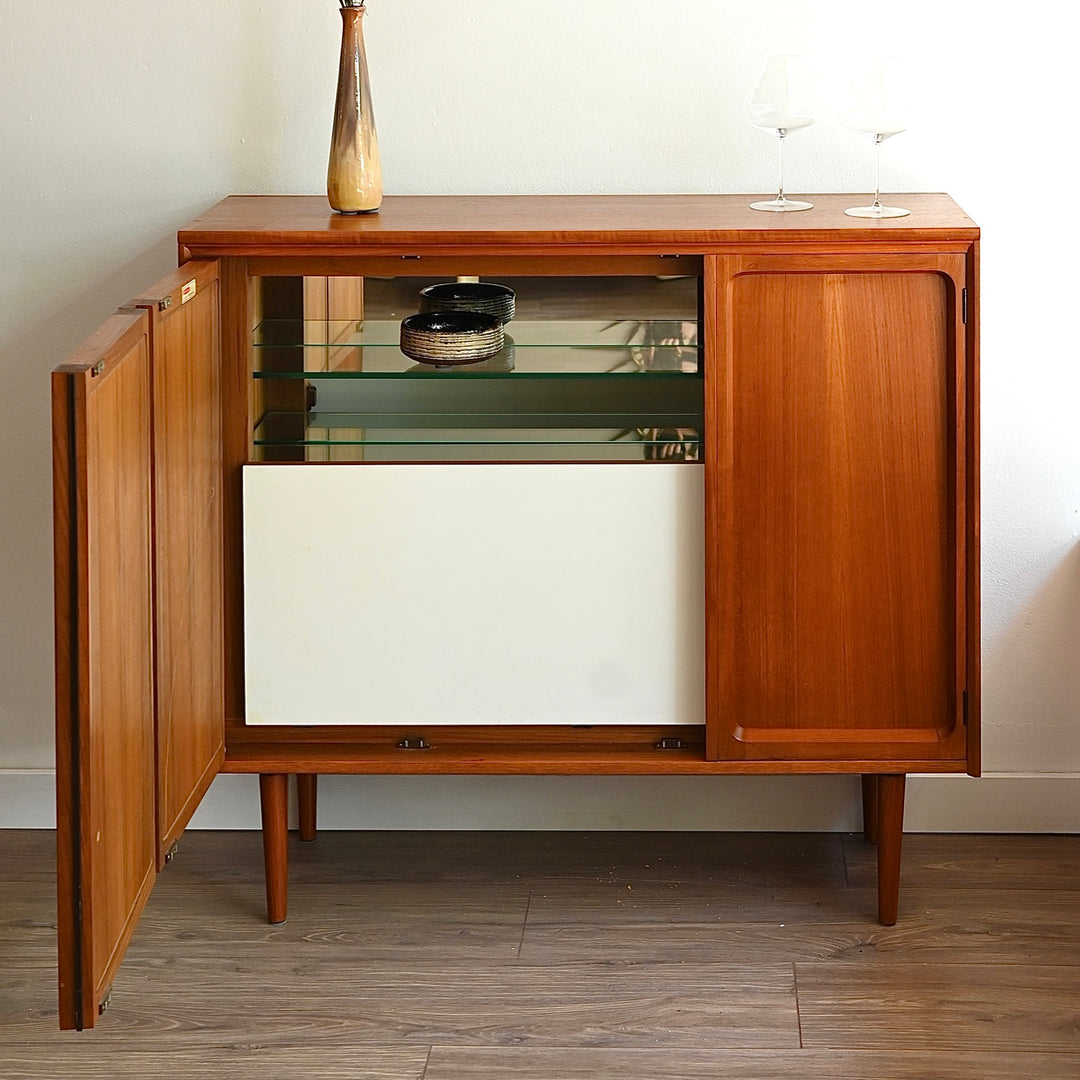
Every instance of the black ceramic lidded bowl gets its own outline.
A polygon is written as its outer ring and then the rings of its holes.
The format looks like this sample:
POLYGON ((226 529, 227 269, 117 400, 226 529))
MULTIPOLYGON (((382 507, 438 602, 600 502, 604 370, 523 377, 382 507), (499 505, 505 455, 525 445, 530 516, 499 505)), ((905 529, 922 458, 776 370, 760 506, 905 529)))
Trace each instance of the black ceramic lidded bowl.
POLYGON ((515 292, 507 286, 486 282, 446 282, 428 286, 421 290, 419 295, 421 312, 453 311, 479 312, 496 316, 503 324, 513 319, 515 312, 515 292))
POLYGON ((467 311, 434 311, 409 316, 401 322, 400 337, 400 348, 405 355, 422 363, 440 366, 475 363, 493 356, 503 349, 505 341, 502 321, 494 315, 467 311))

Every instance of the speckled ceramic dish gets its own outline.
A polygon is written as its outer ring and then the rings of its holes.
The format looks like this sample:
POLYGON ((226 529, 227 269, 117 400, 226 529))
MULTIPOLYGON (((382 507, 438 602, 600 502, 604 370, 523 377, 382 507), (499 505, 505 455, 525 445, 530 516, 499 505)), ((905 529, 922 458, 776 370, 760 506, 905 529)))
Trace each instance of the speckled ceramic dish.
POLYGON ((503 323, 495 315, 465 311, 436 311, 409 316, 401 322, 400 341, 401 352, 412 359, 437 366, 475 363, 497 354, 504 346, 503 323))
POLYGON ((420 312, 451 311, 469 311, 490 314, 499 318, 503 324, 512 320, 515 313, 515 294, 513 290, 500 284, 484 282, 447 282, 428 286, 420 291, 420 312))

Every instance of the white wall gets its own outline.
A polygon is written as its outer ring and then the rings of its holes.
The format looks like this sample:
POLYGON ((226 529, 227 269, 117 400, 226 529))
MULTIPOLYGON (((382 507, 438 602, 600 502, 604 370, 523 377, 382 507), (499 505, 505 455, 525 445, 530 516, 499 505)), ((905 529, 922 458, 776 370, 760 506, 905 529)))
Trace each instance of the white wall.
MULTIPOLYGON (((1076 8, 1039 0, 1021 6, 944 0, 868 5, 862 0, 548 0, 543 4, 490 0, 371 0, 366 32, 388 192, 763 192, 773 184, 774 147, 740 117, 741 101, 765 52, 800 51, 818 69, 822 120, 789 143, 789 191, 866 189, 871 150, 832 119, 846 70, 866 50, 885 50, 908 61, 920 104, 912 129, 884 147, 886 188, 950 191, 984 229, 983 391, 984 685, 985 767, 999 779, 979 784, 944 779, 915 785, 908 823, 916 827, 1080 829, 1080 421, 1080 368, 1075 330, 1080 209, 1064 200, 1073 181, 1076 8)), ((174 231, 227 193, 322 191, 339 35, 335 0, 191 0, 181 5, 129 0, 60 5, 0 0, 0 793, 0 824, 48 824, 52 737, 49 370, 112 310, 174 265, 174 231)), ((743 780, 710 780, 676 788, 662 780, 350 780, 331 787, 339 821, 503 825, 512 800, 515 825, 615 827, 646 820, 673 827, 847 827, 853 820, 854 786, 840 780, 760 780, 756 805, 743 780)), ((225 778, 199 819, 205 824, 233 822, 248 796, 242 780, 225 778)))

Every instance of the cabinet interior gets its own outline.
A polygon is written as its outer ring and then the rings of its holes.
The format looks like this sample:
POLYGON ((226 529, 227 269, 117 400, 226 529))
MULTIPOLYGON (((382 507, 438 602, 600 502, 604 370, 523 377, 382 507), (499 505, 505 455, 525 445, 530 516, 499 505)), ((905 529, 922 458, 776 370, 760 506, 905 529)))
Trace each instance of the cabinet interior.
POLYGON ((703 435, 702 284, 701 275, 565 276, 484 275, 516 292, 516 317, 505 326, 506 344, 498 354, 477 363, 444 367, 414 361, 399 349, 399 321, 418 310, 419 290, 448 277, 261 278, 261 317, 252 334, 254 398, 252 461, 699 461, 703 435))

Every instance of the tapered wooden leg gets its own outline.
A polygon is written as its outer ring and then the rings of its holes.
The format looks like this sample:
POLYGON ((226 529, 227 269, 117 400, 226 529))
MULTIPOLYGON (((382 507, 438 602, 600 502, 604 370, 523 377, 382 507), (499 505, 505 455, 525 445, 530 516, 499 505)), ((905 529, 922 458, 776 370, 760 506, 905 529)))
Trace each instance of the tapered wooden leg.
POLYGON ((261 774, 260 780, 261 811, 268 920, 271 924, 283 923, 287 916, 287 847, 288 825, 288 777, 284 774, 261 774))
POLYGON ((878 777, 878 898, 879 920, 882 925, 890 926, 896 924, 898 909, 905 787, 906 775, 884 774, 878 777))
POLYGON ((297 774, 299 821, 299 836, 302 841, 309 842, 316 840, 317 804, 317 774, 297 774))
POLYGON ((878 777, 874 774, 863 774, 862 779, 862 796, 864 835, 867 842, 876 844, 878 840, 878 777))

